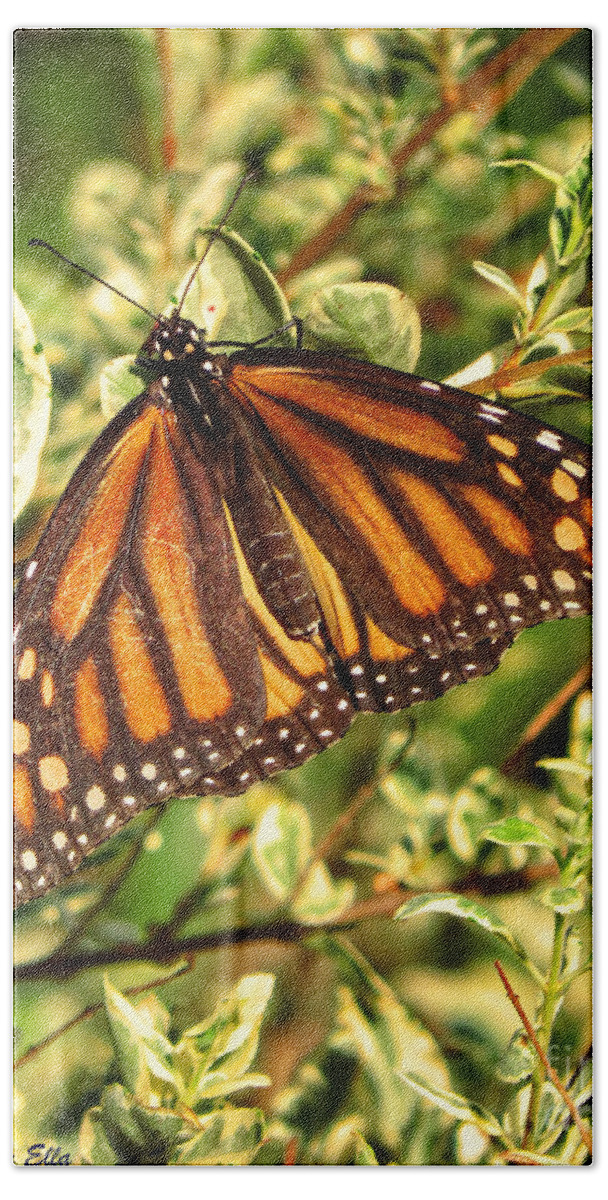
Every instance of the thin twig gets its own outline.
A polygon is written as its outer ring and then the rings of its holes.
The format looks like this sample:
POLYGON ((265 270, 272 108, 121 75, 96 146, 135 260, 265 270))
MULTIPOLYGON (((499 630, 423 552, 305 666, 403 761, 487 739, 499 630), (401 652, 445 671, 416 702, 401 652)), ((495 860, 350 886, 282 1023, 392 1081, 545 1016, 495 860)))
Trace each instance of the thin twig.
MULTIPOLYGON (((155 29, 155 35, 161 91, 162 130, 160 151, 164 173, 167 177, 174 168, 177 149, 177 140, 174 128, 174 96, 173 69, 169 31, 165 29, 155 29)), ((163 267, 166 273, 170 271, 172 260, 172 236, 174 213, 174 207, 169 188, 165 188, 164 199, 161 220, 163 267)))
POLYGON ((591 361, 592 357, 591 347, 584 348, 513 367, 503 365, 494 373, 466 384, 467 391, 484 395, 489 392, 499 391, 531 378, 535 378, 549 370, 574 365, 583 365, 591 361))
MULTIPOLYGON (((31 1060, 39 1053, 83 1021, 92 1017, 103 1010, 105 1006, 103 1002, 99 1002, 80 1011, 80 1013, 62 1026, 55 1030, 40 1042, 32 1046, 20 1057, 15 1061, 15 1068, 19 1068, 31 1060)), ((160 987, 177 979, 182 975, 190 972, 194 965, 194 957, 189 957, 187 963, 172 974, 151 981, 145 984, 135 986, 125 989, 124 994, 131 996, 160 987)))
POLYGON ((177 140, 174 128, 174 95, 172 62, 169 35, 169 30, 162 28, 154 30, 157 51, 161 89, 161 104, 162 126, 161 151, 164 170, 169 173, 174 167, 177 147, 177 140))
POLYGON ((550 723, 558 716, 565 706, 589 681, 592 666, 586 662, 543 707, 525 728, 519 740, 517 745, 502 765, 503 773, 511 770, 516 766, 519 758, 526 747, 535 741, 550 723))
MULTIPOLYGON (((285 919, 274 920, 266 924, 227 929, 180 939, 160 928, 148 942, 124 943, 113 947, 76 952, 64 957, 60 950, 49 958, 20 965, 15 968, 15 981, 30 982, 48 979, 59 981, 70 978, 82 971, 107 967, 118 963, 139 962, 169 963, 185 956, 256 942, 298 943, 322 931, 329 933, 347 929, 366 921, 392 917, 401 904, 419 893, 402 888, 398 893, 380 894, 352 906, 328 925, 312 926, 285 919)), ((554 864, 540 868, 528 868, 520 872, 509 872, 504 875, 484 877, 473 871, 460 885, 457 881, 450 890, 459 895, 496 894, 501 880, 507 892, 524 891, 537 886, 538 880, 553 875, 554 864)))
POLYGON ((510 1001, 515 1009, 530 1040, 545 1070, 546 1074, 558 1092, 569 1111, 584 1144, 592 1155, 592 1136, 582 1119, 576 1105, 567 1091, 540 1044, 532 1024, 525 1012, 519 998, 513 989, 499 960, 496 960, 494 964, 510 1001))
MULTIPOLYGON (((451 96, 440 108, 425 120, 418 131, 392 155, 391 164, 396 175, 400 175, 408 161, 433 138, 436 134, 456 113, 472 109, 476 115, 479 128, 483 128, 512 97, 540 64, 574 34, 577 29, 529 29, 498 54, 486 62, 459 87, 455 97, 451 96)), ((386 194, 363 184, 350 198, 341 210, 332 217, 321 230, 302 246, 278 278, 283 285, 299 273, 323 258, 331 250, 360 214, 371 206, 378 197, 386 194)))

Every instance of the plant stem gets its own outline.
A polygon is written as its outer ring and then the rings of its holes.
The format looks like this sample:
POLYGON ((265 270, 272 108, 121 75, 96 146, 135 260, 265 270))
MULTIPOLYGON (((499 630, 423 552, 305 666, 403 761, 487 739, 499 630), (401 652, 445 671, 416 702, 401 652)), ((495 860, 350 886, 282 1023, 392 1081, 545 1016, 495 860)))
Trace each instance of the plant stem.
MULTIPOLYGON (((500 962, 496 960, 494 964, 502 981, 508 996, 519 1016, 530 1041, 536 1051, 544 1071, 544 1075, 549 1078, 565 1103, 580 1134, 583 1143, 591 1155, 593 1148, 591 1134, 582 1119, 575 1103, 549 1061, 546 1051, 542 1047, 531 1022, 527 1016, 519 998, 514 991, 500 962)), ((511 1160, 509 1151, 509 1162, 511 1160)))
MULTIPOLYGON (((538 1037, 538 1042, 543 1053, 548 1059, 552 1031, 562 993, 561 982, 561 972, 566 939, 569 929, 567 917, 562 913, 555 913, 553 949, 541 1015, 538 1037)), ((533 1076, 531 1098, 523 1143, 525 1147, 533 1132, 537 1121, 545 1075, 545 1069, 542 1061, 539 1061, 533 1076)))

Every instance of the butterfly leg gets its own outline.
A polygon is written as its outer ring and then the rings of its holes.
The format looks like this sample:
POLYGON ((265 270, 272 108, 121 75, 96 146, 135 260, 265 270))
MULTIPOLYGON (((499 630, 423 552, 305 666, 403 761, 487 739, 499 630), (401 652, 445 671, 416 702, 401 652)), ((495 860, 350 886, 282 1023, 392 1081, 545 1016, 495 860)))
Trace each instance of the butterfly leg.
POLYGON ((228 341, 211 341, 206 344, 210 347, 224 347, 228 346, 238 348, 248 348, 257 347, 263 345, 292 328, 296 329, 296 349, 302 349, 303 321, 298 317, 293 317, 282 326, 271 333, 252 342, 228 341))

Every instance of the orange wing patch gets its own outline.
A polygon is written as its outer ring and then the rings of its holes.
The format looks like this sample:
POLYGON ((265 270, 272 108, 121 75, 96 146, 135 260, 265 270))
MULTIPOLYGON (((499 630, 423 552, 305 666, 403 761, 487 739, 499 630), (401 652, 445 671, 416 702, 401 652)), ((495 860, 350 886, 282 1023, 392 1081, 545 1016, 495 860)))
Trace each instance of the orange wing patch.
POLYGON ((505 504, 477 485, 461 485, 459 489, 464 497, 479 514, 496 538, 511 552, 521 555, 530 555, 532 548, 532 539, 525 526, 505 504))
POLYGON ((367 639, 370 654, 374 662, 395 662, 411 656, 414 652, 412 648, 399 644, 382 632, 369 616, 366 616, 367 639))
POLYGON ((334 569, 318 548, 314 540, 306 531, 290 508, 283 496, 275 490, 280 505, 303 555, 309 573, 333 644, 343 659, 358 654, 360 641, 357 629, 346 594, 334 569))
POLYGON ((291 680, 263 653, 259 651, 259 656, 266 689, 267 701, 266 720, 288 715, 294 711, 302 699, 305 693, 303 688, 291 680))
POLYGON ((129 598, 123 594, 116 603, 110 616, 109 625, 110 642, 113 661, 127 723, 134 736, 146 744, 171 729, 171 717, 165 696, 143 637, 140 631, 129 598))
POLYGON ((231 689, 218 663, 202 623, 189 550, 189 538, 180 483, 166 438, 155 429, 142 505, 140 551, 171 655, 184 705, 189 715, 200 722, 210 721, 225 714, 233 701, 231 689))
POLYGON ((226 516, 230 531, 244 594, 249 606, 262 625, 266 633, 288 663, 304 678, 309 678, 317 674, 323 674, 326 668, 324 659, 310 642, 291 639, 268 610, 258 591, 253 577, 250 571, 239 543, 229 511, 226 508, 226 516))
POLYGON ((470 587, 487 582, 494 574, 494 565, 465 524, 457 515, 453 509, 433 487, 419 478, 404 472, 393 472, 390 477, 392 481, 405 495, 446 564, 459 581, 470 587))
POLYGON ((104 582, 110 573, 132 504, 134 492, 149 444, 152 431, 159 420, 159 411, 150 406, 127 432, 117 445, 75 542, 70 551, 58 580, 51 612, 51 627, 69 643, 81 632, 92 610, 104 582))
POLYGON ((14 771, 14 809, 17 820, 30 832, 34 827, 36 815, 33 790, 28 769, 22 764, 16 764, 14 771))
POLYGON ((366 544, 371 556, 379 562, 397 596, 406 610, 417 616, 425 616, 437 613, 446 594, 438 577, 404 534, 399 524, 374 490, 365 473, 348 454, 293 415, 282 410, 276 405, 264 404, 264 418, 269 427, 282 443, 290 447, 314 483, 317 492, 340 517, 346 512, 350 522, 366 544))
POLYGON ((99 761, 108 744, 109 729, 106 708, 100 686, 98 670, 93 659, 89 658, 82 665, 76 673, 74 695, 74 712, 77 731, 83 748, 99 761))
POLYGON ((279 368, 271 366, 241 367, 236 363, 233 374, 240 390, 247 395, 255 407, 265 419, 275 407, 274 401, 300 405, 304 409, 330 418, 356 433, 380 441, 386 445, 442 461, 459 462, 466 456, 466 448, 460 439, 448 428, 435 419, 384 399, 380 404, 350 382, 347 389, 327 379, 317 377, 311 382, 310 371, 293 369, 288 375, 279 368), (252 375, 257 381, 252 385, 252 375), (272 392, 272 402, 267 396, 272 392))

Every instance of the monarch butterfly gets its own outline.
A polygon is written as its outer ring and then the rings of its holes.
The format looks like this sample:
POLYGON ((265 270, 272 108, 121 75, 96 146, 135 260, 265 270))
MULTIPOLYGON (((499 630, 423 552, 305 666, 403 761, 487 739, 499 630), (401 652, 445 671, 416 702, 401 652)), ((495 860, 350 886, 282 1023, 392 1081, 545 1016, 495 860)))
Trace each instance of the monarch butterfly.
POLYGON ((293 348, 241 347, 229 356, 206 341, 205 331, 180 315, 183 302, 167 317, 157 317, 137 359, 147 386, 107 426, 78 467, 24 571, 17 597, 15 741, 16 902, 42 894, 76 868, 82 857, 142 809, 173 795, 234 794, 277 771, 293 767, 343 736, 357 711, 396 711, 493 670, 520 629, 545 621, 589 611, 589 457, 578 441, 506 407, 450 387, 350 358, 293 348))

